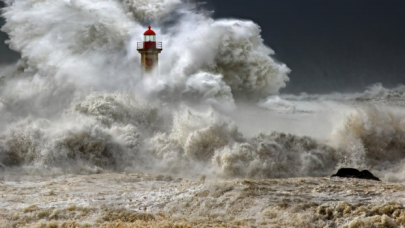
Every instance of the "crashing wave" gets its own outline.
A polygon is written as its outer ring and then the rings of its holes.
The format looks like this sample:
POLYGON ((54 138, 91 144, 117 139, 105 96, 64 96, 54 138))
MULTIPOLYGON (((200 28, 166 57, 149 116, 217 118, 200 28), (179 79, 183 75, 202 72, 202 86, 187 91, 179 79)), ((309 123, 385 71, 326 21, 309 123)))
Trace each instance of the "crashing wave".
POLYGON ((233 19, 214 20, 190 4, 174 0, 96 0, 9 0, 1 14, 7 21, 2 30, 9 34, 9 46, 23 56, 16 66, 0 67, 0 165, 5 168, 16 167, 59 168, 66 172, 93 172, 97 170, 135 170, 186 175, 206 175, 225 178, 238 177, 267 178, 329 175, 341 166, 352 165, 359 168, 371 166, 378 175, 388 180, 403 181, 403 177, 394 173, 403 173, 404 123, 404 86, 388 89, 376 84, 363 93, 320 95, 276 95, 288 80, 289 69, 272 58, 273 51, 262 42, 260 27, 253 22, 233 19), (327 116, 334 129, 332 133, 322 128, 323 140, 300 135, 278 132, 273 129, 258 129, 255 136, 247 137, 227 115, 238 110, 235 106, 246 97, 254 101, 272 95, 258 105, 263 108, 253 107, 243 121, 250 122, 249 118, 282 118, 284 114, 296 117, 284 119, 299 132, 320 131, 320 124, 315 121, 314 126, 293 124, 304 115, 296 115, 297 111, 305 114, 305 120, 327 116), (160 57, 160 76, 142 79, 136 43, 141 40, 147 22, 151 23, 164 45, 164 50, 160 57), (264 108, 283 113, 270 116, 264 108), (261 109, 260 115, 250 115, 261 109))
MULTIPOLYGON (((3 12, 6 22, 2 29, 10 35, 9 46, 20 53, 27 63, 26 68, 33 72, 31 77, 37 74, 55 79, 64 83, 70 83, 83 90, 91 87, 97 89, 114 89, 133 88, 137 81, 142 81, 140 77, 139 56, 136 52, 136 43, 142 40, 142 35, 145 29, 141 22, 145 20, 153 20, 160 39, 164 41, 164 51, 161 56, 161 76, 155 81, 163 81, 166 88, 179 88, 182 93, 190 78, 199 79, 194 75, 207 74, 218 75, 224 91, 219 93, 227 94, 229 102, 233 102, 231 94, 246 92, 250 94, 266 94, 277 93, 285 84, 289 70, 284 64, 278 64, 269 56, 274 52, 264 45, 260 35, 260 27, 251 21, 229 20, 214 20, 190 7, 186 8, 177 0, 158 0, 145 4, 145 1, 82 0, 68 1, 40 1, 36 0, 24 1, 16 1, 10 2, 3 12), (162 28, 164 20, 159 18, 169 17, 178 10, 182 10, 181 19, 175 21, 166 32, 162 28)), ((211 82, 219 81, 212 77, 211 82)), ((202 80, 208 80, 205 76, 202 80)))

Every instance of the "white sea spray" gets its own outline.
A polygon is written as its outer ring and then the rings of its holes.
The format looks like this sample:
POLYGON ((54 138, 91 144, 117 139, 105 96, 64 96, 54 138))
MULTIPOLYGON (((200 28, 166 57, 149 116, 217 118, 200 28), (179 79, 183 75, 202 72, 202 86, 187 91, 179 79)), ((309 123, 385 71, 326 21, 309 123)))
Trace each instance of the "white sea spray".
POLYGON ((193 3, 185 3, 178 0, 125 0, 121 1, 107 0, 9 0, 2 13, 7 22, 1 29, 9 34, 8 46, 22 55, 16 66, 0 66, 0 162, 5 168, 56 169, 66 173, 97 172, 101 170, 125 171, 130 170, 193 176, 204 175, 217 178, 249 177, 256 178, 327 176, 340 167, 347 166, 371 169, 387 180, 403 181, 404 113, 404 86, 388 89, 376 84, 363 93, 318 95, 302 94, 298 96, 279 94, 279 90, 287 84, 289 70, 285 64, 279 63, 272 58, 274 52, 265 45, 260 35, 260 26, 251 21, 232 19, 215 20, 193 3), (136 49, 148 24, 156 31, 158 41, 163 41, 163 51, 160 57, 159 75, 151 78, 141 77, 140 59, 136 49))

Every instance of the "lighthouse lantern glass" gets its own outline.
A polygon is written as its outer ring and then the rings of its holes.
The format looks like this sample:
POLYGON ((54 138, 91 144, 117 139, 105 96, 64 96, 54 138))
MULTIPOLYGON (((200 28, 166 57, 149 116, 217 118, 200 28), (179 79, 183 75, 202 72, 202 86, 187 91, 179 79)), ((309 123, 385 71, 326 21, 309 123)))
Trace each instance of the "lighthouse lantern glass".
POLYGON ((155 36, 153 35, 145 35, 145 42, 155 42, 156 40, 155 41, 155 36))

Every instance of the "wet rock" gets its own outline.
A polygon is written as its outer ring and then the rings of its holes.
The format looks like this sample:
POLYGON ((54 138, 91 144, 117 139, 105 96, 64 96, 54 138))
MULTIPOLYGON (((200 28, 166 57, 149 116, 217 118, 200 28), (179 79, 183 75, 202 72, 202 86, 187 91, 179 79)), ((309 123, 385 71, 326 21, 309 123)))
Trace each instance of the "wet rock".
POLYGON ((370 171, 366 170, 360 171, 356 169, 352 168, 340 168, 337 173, 331 176, 332 177, 338 177, 351 178, 355 178, 373 180, 380 181, 380 179, 372 174, 370 171))

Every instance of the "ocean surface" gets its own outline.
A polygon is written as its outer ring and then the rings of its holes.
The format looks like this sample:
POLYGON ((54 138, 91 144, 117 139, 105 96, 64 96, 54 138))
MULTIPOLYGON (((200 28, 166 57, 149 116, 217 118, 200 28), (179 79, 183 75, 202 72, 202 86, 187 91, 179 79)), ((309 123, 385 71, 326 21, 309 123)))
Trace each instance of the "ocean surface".
POLYGON ((214 20, 200 6, 175 0, 8 0, 2 14, 7 23, 1 29, 10 36, 8 46, 21 54, 21 59, 14 64, 0 66, 0 227, 396 227, 405 226, 405 96, 405 85, 389 88, 376 84, 356 93, 308 94, 293 95, 278 93, 288 82, 289 68, 271 57, 274 53, 261 39, 259 26, 252 21, 231 19, 214 20), (158 76, 141 77, 140 56, 136 48, 150 22, 163 46, 158 76), (341 167, 368 169, 383 181, 330 178, 341 167))

